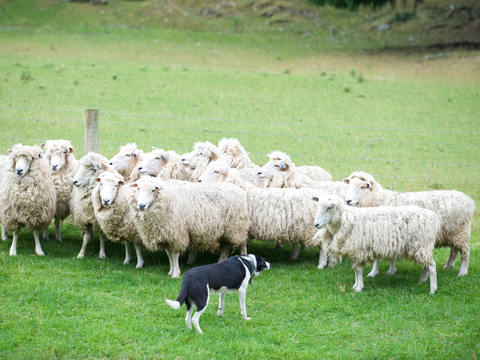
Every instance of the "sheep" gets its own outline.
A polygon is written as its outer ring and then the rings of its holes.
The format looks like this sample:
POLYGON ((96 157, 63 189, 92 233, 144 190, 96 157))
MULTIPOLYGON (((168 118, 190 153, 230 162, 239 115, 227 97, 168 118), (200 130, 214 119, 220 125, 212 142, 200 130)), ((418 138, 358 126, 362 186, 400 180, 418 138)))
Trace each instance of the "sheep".
POLYGON ((210 251, 221 250, 220 262, 228 257, 230 246, 245 248, 250 224, 248 213, 247 198, 245 192, 236 186, 229 184, 216 184, 216 186, 197 184, 184 183, 180 186, 171 182, 152 177, 142 177, 130 186, 138 189, 131 197, 130 204, 134 218, 135 225, 146 248, 153 251, 166 250, 170 263, 169 275, 176 279, 181 274, 178 260, 179 254, 189 247, 204 251, 210 251))
MULTIPOLYGON (((61 242, 60 226, 61 222, 70 214, 69 200, 73 189, 73 178, 78 168, 78 164, 74 154, 74 149, 69 140, 49 140, 40 145, 45 149, 45 158, 48 162, 51 169, 54 184, 56 192, 56 210, 54 218, 55 220, 55 239, 61 242)), ((49 240, 48 227, 44 232, 43 239, 49 240)))
POLYGON ((192 152, 181 155, 181 160, 184 166, 185 166, 191 170, 189 181, 193 182, 197 182, 202 173, 203 173, 210 162, 218 159, 220 155, 218 148, 213 144, 207 141, 205 142, 198 142, 194 144, 194 149, 192 152))
POLYGON ((17 256, 16 247, 21 228, 32 229, 35 240, 35 251, 37 255, 44 256, 39 237, 39 231, 44 231, 52 220, 55 214, 56 195, 51 173, 47 162, 43 157, 43 150, 37 146, 24 146, 18 144, 11 149, 10 148, 6 172, 2 177, 2 186, 0 186, 0 220, 6 230, 13 231, 13 241, 10 250, 10 256, 17 256))
POLYGON ((144 154, 143 159, 138 165, 138 170, 141 175, 157 176, 165 180, 183 180, 187 181, 191 175, 185 168, 182 163, 180 156, 175 151, 166 151, 152 146, 152 152, 150 153, 144 154))
MULTIPOLYGON (((315 235, 316 231, 312 224, 317 208, 311 200, 312 196, 318 194, 318 190, 304 188, 298 189, 259 188, 243 180, 240 175, 238 170, 232 169, 223 161, 211 162, 198 181, 202 182, 225 182, 237 185, 246 191, 247 195, 250 220, 249 240, 254 238, 261 241, 272 242, 279 242, 283 244, 298 244, 309 240, 315 235)), ((298 256, 298 245, 289 258, 294 259, 298 256)))
MULTIPOLYGON (((4 155, 0 155, 0 185, 1 187, 1 182, 8 166, 8 156, 4 155)), ((2 223, 2 240, 4 241, 8 240, 8 231, 2 223)))
POLYGON ((232 138, 228 139, 224 138, 219 141, 218 147, 220 154, 220 159, 226 162, 231 168, 242 169, 255 168, 259 168, 259 166, 253 163, 250 159, 247 153, 244 148, 240 143, 238 139, 232 138))
POLYGON ((137 263, 136 268, 142 268, 144 264, 141 249, 142 241, 135 227, 129 202, 133 188, 125 185, 124 178, 119 174, 109 172, 105 172, 94 179, 97 183, 92 192, 92 203, 96 219, 100 227, 109 240, 116 242, 124 242, 126 253, 124 264, 128 264, 131 260, 130 247, 129 242, 134 243, 137 256, 137 263))
MULTIPOLYGON (((441 228, 435 243, 435 248, 446 247, 451 247, 450 255, 444 268, 448 269, 454 267, 458 252, 461 252, 461 264, 458 276, 467 275, 469 262, 469 240, 471 232, 471 225, 475 208, 475 204, 473 200, 462 192, 451 190, 445 190, 399 193, 395 191, 384 189, 370 174, 363 172, 354 172, 349 177, 342 180, 349 186, 345 198, 347 204, 353 206, 364 207, 416 205, 436 212, 441 221, 441 228)), ((372 277, 378 275, 378 260, 374 265, 372 272, 367 276, 372 277)), ((394 274, 396 269, 393 261, 387 274, 394 274)))
MULTIPOLYGON (((96 183, 95 178, 99 176, 106 171, 116 173, 108 163, 108 159, 101 155, 93 152, 90 152, 80 159, 78 169, 73 180, 74 187, 70 200, 70 207, 73 217, 75 225, 79 227, 83 235, 83 244, 77 258, 81 259, 85 256, 86 248, 89 241, 94 238, 94 231, 101 229, 95 217, 91 195, 96 183)), ((100 245, 99 258, 105 258, 105 236, 102 230, 100 233, 100 245)))
POLYGON ((138 149, 136 143, 132 143, 124 146, 119 146, 119 153, 117 154, 109 160, 109 165, 114 169, 121 175, 122 175, 127 183, 132 183, 137 180, 140 176, 138 169, 138 164, 142 161, 143 155, 143 150, 138 149))
POLYGON ((302 166, 296 167, 289 155, 279 151, 274 151, 267 156, 270 158, 269 162, 259 169, 258 176, 264 178, 268 181, 267 187, 286 187, 290 188, 311 187, 310 184, 322 181, 332 181, 332 176, 322 168, 317 166, 302 166))
POLYGON ((353 289, 359 293, 363 288, 363 269, 364 265, 381 258, 391 260, 396 260, 404 258, 423 265, 424 267, 419 283, 424 283, 430 274, 430 294, 435 293, 437 289, 436 266, 432 256, 436 237, 440 229, 440 220, 435 212, 415 206, 410 206, 367 208, 356 208, 347 206, 340 196, 331 195, 312 198, 318 202, 318 210, 315 220, 315 227, 321 231, 315 238, 321 241, 334 256, 345 256, 350 258, 355 272, 355 282, 353 289))

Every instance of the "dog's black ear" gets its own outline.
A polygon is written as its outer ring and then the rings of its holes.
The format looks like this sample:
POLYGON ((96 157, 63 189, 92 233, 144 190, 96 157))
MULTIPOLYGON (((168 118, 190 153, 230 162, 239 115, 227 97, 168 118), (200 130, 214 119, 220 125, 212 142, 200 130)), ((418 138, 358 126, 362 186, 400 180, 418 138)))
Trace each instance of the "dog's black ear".
POLYGON ((267 269, 267 267, 265 259, 262 257, 255 255, 256 259, 257 267, 257 271, 261 271, 267 269))

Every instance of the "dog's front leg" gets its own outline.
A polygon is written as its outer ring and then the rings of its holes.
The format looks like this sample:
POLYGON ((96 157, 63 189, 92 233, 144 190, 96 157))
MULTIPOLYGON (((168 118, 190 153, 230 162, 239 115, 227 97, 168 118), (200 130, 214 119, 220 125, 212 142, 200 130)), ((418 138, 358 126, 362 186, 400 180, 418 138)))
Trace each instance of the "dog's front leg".
POLYGON ((245 301, 246 291, 244 290, 239 289, 238 292, 240 304, 242 318, 245 320, 251 320, 251 318, 247 317, 245 301))
POLYGON ((224 313, 225 301, 225 293, 220 293, 219 296, 219 308, 216 316, 223 317, 224 313))

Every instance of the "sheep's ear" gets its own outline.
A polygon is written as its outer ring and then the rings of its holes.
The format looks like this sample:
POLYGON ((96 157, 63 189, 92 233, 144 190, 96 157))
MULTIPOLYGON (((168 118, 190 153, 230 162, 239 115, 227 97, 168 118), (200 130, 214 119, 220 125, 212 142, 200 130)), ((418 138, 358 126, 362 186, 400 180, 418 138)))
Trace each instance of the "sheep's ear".
POLYGON ((46 146, 45 142, 44 144, 43 142, 41 145, 42 148, 45 148, 46 146))
POLYGON ((332 202, 332 205, 333 207, 337 207, 338 204, 336 202, 332 202))
POLYGON ((93 179, 97 182, 100 182, 101 181, 100 177, 97 177, 93 179))
POLYGON ((342 181, 347 184, 349 184, 350 181, 349 178, 344 178, 342 181))
POLYGON ((71 147, 69 148, 70 152, 71 153, 72 153, 73 155, 74 151, 73 147, 71 147))
POLYGON ((316 202, 320 201, 319 200, 319 197, 314 196, 313 198, 312 196, 312 200, 316 202))
POLYGON ((157 185, 155 186, 156 190, 161 190, 162 189, 161 186, 157 185))
POLYGON ((10 154, 13 150, 14 149, 9 149, 8 151, 10 154))
POLYGON ((138 187, 138 184, 136 183, 132 183, 134 184, 130 184, 130 187, 134 187, 134 188, 138 187))
POLYGON ((210 157, 212 156, 212 152, 210 150, 206 150, 204 156, 205 157, 211 158, 210 157))
POLYGON ((121 151, 121 147, 122 149, 121 145, 118 149, 118 151, 121 151))
POLYGON ((233 156, 234 153, 234 149, 232 148, 230 148, 229 151, 233 156))
POLYGON ((154 146, 152 146, 152 150, 156 150, 158 149, 154 146))

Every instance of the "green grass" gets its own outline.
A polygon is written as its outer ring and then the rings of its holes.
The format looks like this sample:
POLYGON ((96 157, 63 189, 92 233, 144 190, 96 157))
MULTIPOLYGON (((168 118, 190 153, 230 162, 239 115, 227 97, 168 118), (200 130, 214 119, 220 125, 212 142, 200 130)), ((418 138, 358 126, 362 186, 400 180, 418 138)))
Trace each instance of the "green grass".
MULTIPOLYGON (((458 189, 478 199, 480 175, 478 154, 480 71, 478 52, 454 52, 451 57, 425 61, 423 54, 389 54, 367 55, 358 50, 382 48, 382 38, 369 44, 341 42, 341 51, 325 37, 305 37, 292 31, 288 35, 271 33, 261 34, 210 31, 206 23, 192 23, 190 30, 161 29, 150 24, 146 29, 120 28, 121 15, 103 20, 87 6, 80 12, 69 12, 73 4, 56 3, 42 13, 22 9, 28 2, 8 2, 0 20, 0 153, 6 153, 13 143, 38 144, 52 138, 73 139, 78 159, 83 153, 83 109, 97 106, 101 111, 101 153, 112 157, 119 145, 134 141, 147 152, 152 145, 181 153, 192 147, 194 141, 217 141, 224 136, 237 136, 258 164, 266 163, 265 153, 279 149, 291 154, 295 163, 324 166, 338 180, 361 168, 374 174, 385 187, 400 190, 458 189), (91 21, 81 26, 79 19, 87 13, 91 21), (31 110, 44 108, 75 111, 31 110)), ((163 300, 178 295, 181 281, 168 278, 168 262, 165 253, 145 253, 146 267, 139 271, 131 265, 123 266, 124 247, 107 242, 107 260, 98 260, 99 240, 91 243, 83 260, 76 259, 82 241, 79 232, 68 220, 62 231, 64 243, 42 242, 46 257, 35 257, 32 232, 23 232, 19 240, 17 257, 8 256, 11 240, 0 243, 0 359, 103 358, 282 358, 365 358, 430 359, 479 358, 480 342, 478 319, 480 234, 478 209, 471 239, 471 257, 468 277, 457 278, 458 268, 443 270, 449 249, 435 250, 439 291, 431 297, 428 284, 418 284, 421 267, 399 261, 396 276, 385 276, 388 264, 382 263, 378 279, 365 278, 365 289, 358 295, 351 290, 355 276, 347 259, 334 269, 318 270, 318 249, 308 249, 295 261, 289 261, 290 246, 274 254, 271 244, 254 242, 249 251, 265 257, 273 266, 250 285, 247 296, 248 323, 241 319, 237 295, 228 295, 225 318, 216 318, 216 296, 200 320, 204 336, 187 331, 184 321, 185 307, 175 312, 163 300)), ((217 255, 200 254, 196 265, 216 262, 217 255)), ((138 2, 119 2, 123 8, 139 6, 138 2)), ((182 274, 192 267, 181 261, 182 274)))

